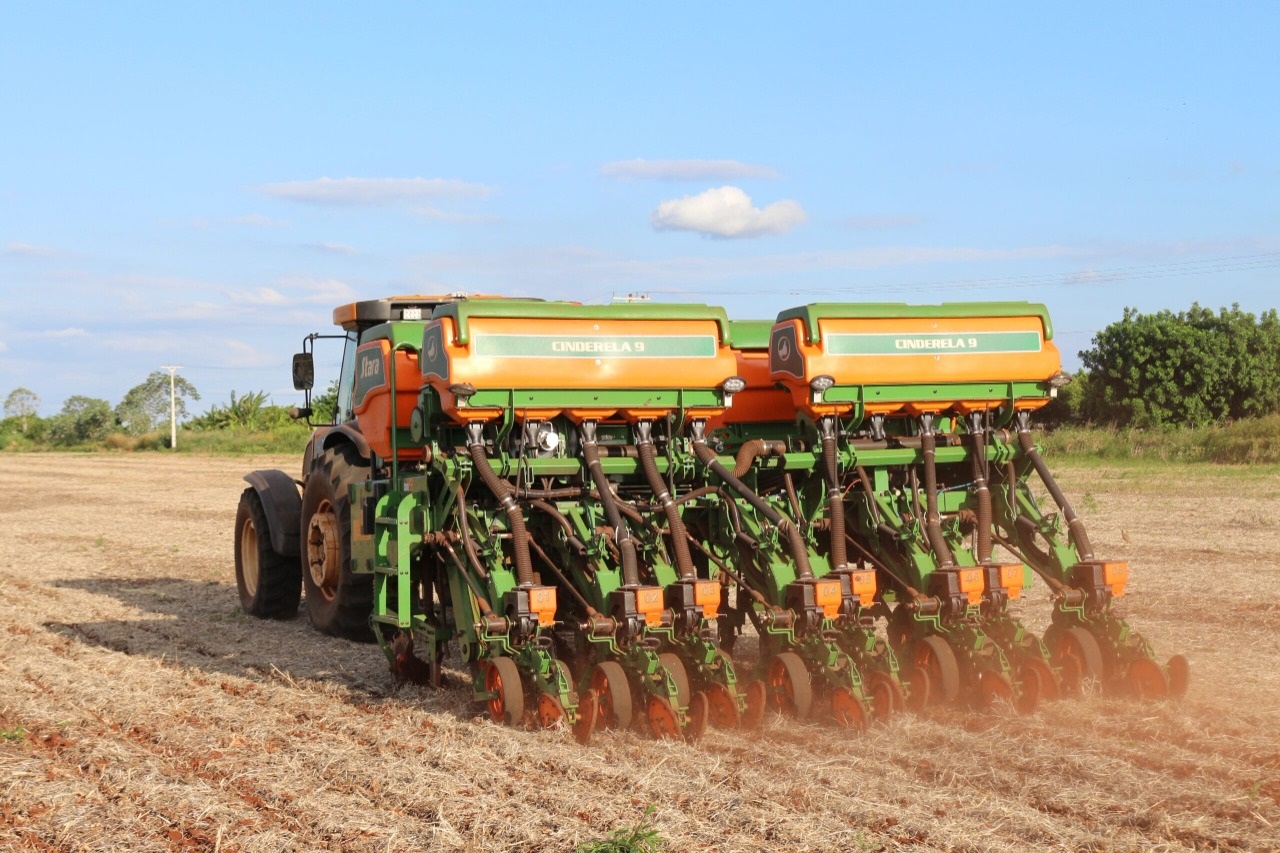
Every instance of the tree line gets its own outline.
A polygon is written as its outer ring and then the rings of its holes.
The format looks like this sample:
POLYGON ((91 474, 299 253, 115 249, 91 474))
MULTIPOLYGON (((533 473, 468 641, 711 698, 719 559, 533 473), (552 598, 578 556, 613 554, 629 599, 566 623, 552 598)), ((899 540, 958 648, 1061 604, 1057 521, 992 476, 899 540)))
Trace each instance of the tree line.
MULTIPOLYGON (((1242 311, 1237 304, 1215 311, 1194 304, 1187 311, 1146 313, 1130 308, 1093 337, 1091 347, 1079 353, 1083 366, 1038 419, 1049 426, 1071 424, 1158 429, 1221 424, 1280 412, 1280 318, 1274 308, 1257 315, 1242 311)), ((140 436, 161 430, 168 424, 170 401, 170 375, 158 370, 129 390, 115 407, 103 399, 79 395, 68 398, 57 415, 41 418, 39 397, 27 388, 16 388, 5 398, 0 430, 0 449, 17 445, 83 446, 99 443, 111 435, 140 436)), ((201 397, 189 380, 177 375, 173 380, 177 415, 187 431, 240 430, 270 432, 300 428, 284 407, 272 405, 266 392, 231 393, 229 402, 212 405, 206 413, 189 419, 186 403, 201 397)), ((314 423, 329 422, 336 405, 336 383, 313 398, 314 423)))

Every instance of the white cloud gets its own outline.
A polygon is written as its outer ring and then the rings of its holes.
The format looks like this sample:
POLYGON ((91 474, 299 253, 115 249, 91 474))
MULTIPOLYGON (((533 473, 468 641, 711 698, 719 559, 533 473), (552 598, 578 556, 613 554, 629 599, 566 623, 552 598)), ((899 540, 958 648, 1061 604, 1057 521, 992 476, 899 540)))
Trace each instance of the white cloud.
POLYGON ((411 211, 421 217, 429 220, 456 223, 490 223, 498 221, 497 217, 486 215, 467 214, 445 211, 429 206, 415 206, 411 211))
POLYGON ((56 249, 18 242, 11 242, 6 244, 0 254, 26 258, 52 258, 63 257, 66 253, 56 249))
POLYGON ((259 214, 249 214, 241 216, 233 217, 229 220, 232 224, 258 228, 283 228, 288 227, 292 224, 287 220, 281 219, 276 219, 259 214))
POLYGON ((0 352, 4 352, 8 350, 8 345, 4 341, 0 341, 0 352))
POLYGON ((449 179, 428 178, 335 178, 323 177, 319 179, 271 183, 260 186, 258 191, 272 197, 314 204, 346 206, 369 205, 386 205, 431 198, 483 198, 492 194, 492 190, 485 185, 449 179))
POLYGON ((357 255, 361 252, 356 248, 346 244, 331 242, 317 242, 308 244, 306 247, 319 251, 331 254, 346 255, 357 255))
POLYGON ((46 339, 61 339, 86 336, 88 333, 85 329, 76 327, 69 327, 64 329, 54 330, 47 330, 34 333, 30 335, 31 338, 46 339))
POLYGON ((600 174, 605 177, 629 180, 692 181, 716 181, 752 178, 775 179, 779 174, 770 167, 731 160, 656 160, 634 159, 605 163, 600 168, 600 174))
POLYGON ((695 195, 662 202, 650 216, 651 224, 657 230, 691 230, 710 237, 729 238, 753 237, 768 234, 780 234, 805 221, 807 216, 799 203, 791 200, 778 201, 762 209, 755 208, 750 197, 740 187, 724 186, 695 195))
POLYGON ((344 282, 334 279, 316 279, 296 277, 279 280, 276 287, 266 286, 243 290, 229 290, 226 294, 232 303, 251 306, 290 306, 307 304, 336 305, 356 298, 353 289, 344 282))
POLYGON ((926 220, 922 217, 913 215, 868 215, 851 217, 845 220, 845 224, 854 229, 861 230, 889 230, 905 228, 921 224, 926 220))

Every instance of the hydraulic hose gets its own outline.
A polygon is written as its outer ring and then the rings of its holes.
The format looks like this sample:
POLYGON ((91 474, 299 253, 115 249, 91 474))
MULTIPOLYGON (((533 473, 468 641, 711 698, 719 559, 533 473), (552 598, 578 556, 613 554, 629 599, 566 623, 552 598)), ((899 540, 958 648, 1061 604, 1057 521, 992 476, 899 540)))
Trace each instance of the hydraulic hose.
POLYGON ((642 468, 649 486, 662 508, 665 514, 678 570, 682 580, 695 579, 697 575, 688 546, 684 524, 678 508, 667 489, 667 485, 657 468, 654 445, 652 438, 652 422, 642 421, 637 424, 637 434, 636 445, 642 468))
POLYGON ((984 563, 990 560, 993 548, 992 543, 992 501, 987 479, 986 444, 986 433, 982 423, 982 413, 976 412, 971 415, 971 430, 970 435, 972 444, 971 461, 973 482, 978 504, 977 515, 977 561, 984 563))
POLYGON ((734 491, 756 509, 787 538, 799 578, 812 579, 813 575, 802 534, 794 524, 779 513, 762 498, 720 463, 715 453, 707 444, 704 429, 706 421, 695 421, 692 428, 692 446, 699 461, 718 476, 734 491))
POLYGON ((515 489, 511 484, 499 477, 489 464, 483 441, 483 425, 477 422, 467 424, 467 442, 473 465, 485 484, 499 500, 507 514, 511 528, 517 577, 519 586, 535 586, 527 532, 522 511, 513 496, 515 489))
POLYGON ((562 529, 568 542, 580 555, 586 551, 584 543, 576 536, 568 519, 551 503, 541 500, 533 500, 530 505, 550 516, 562 529))
POLYGON ((833 569, 840 570, 847 567, 847 554, 845 538, 845 520, 842 496, 840 487, 836 437, 834 431, 834 419, 823 418, 822 431, 822 458, 827 487, 831 550, 830 552, 833 569))
POLYGON ((607 519, 614 532, 614 540, 621 558, 624 586, 639 586, 636 548, 628 528, 623 520, 609 482, 600 464, 599 449, 596 437, 596 426, 594 422, 587 421, 581 424, 581 445, 583 457, 586 462, 597 491, 607 519))
POLYGON ((1018 412, 1018 436, 1021 449, 1032 464, 1067 521, 1071 536, 1082 560, 1092 560, 1094 556, 1091 544, 1083 522, 1077 515, 1036 449, 1030 428, 1030 417, 1028 412, 1018 412))
POLYGON ((943 534, 938 506, 938 492, 936 462, 936 447, 932 424, 932 417, 922 416, 921 446, 924 459, 924 469, 926 500, 926 519, 925 528, 926 536, 942 568, 949 568, 955 565, 953 556, 943 534))

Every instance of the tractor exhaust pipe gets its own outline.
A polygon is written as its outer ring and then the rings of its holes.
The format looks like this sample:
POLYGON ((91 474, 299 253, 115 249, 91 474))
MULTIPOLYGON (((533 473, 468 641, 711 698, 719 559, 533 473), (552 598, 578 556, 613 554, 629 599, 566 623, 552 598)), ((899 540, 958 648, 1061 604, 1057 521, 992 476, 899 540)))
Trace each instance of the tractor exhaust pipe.
POLYGON ((705 420, 696 420, 691 423, 692 444, 695 454, 702 464, 721 478, 723 482, 760 512, 765 518, 787 537, 799 578, 810 579, 814 578, 802 535, 794 524, 779 513, 763 499, 719 462, 715 453, 706 443, 705 420))
POLYGON ((507 514, 511 528, 518 585, 523 587, 535 585, 529 546, 529 539, 522 511, 513 496, 514 487, 495 473, 488 461, 483 438, 483 424, 479 422, 469 422, 466 428, 467 444, 473 464, 485 484, 499 500, 507 514))
POLYGON ((1021 411, 1017 413, 1019 445, 1032 464, 1068 523, 1070 534, 1082 560, 1090 560, 1094 558, 1093 550, 1082 520, 1078 517, 1037 451, 1031 433, 1029 412, 1021 411))
POLYGON ((606 517, 614 532, 614 540, 621 557, 624 586, 639 586, 636 546, 622 517, 608 479, 600 465, 599 448, 597 440, 596 425, 595 421, 584 421, 580 426, 581 445, 583 457, 586 462, 606 517))
POLYGON ((652 421, 639 421, 636 426, 636 445, 642 468, 649 486, 662 508, 666 517, 675 557, 681 580, 695 579, 697 575, 689 549, 685 527, 677 505, 670 495, 665 481, 658 470, 655 459, 655 448, 652 436, 652 421))

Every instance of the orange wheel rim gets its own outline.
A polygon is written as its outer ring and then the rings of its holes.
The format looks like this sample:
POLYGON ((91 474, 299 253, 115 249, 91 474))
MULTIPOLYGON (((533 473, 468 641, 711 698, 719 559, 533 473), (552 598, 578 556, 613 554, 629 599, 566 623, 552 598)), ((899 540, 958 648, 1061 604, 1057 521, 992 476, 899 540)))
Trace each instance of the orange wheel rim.
POLYGON ((1133 662, 1130 667, 1128 679, 1132 691, 1140 699, 1158 699, 1167 698, 1169 691, 1169 685, 1163 670, 1158 664, 1151 660, 1143 658, 1133 662))
POLYGON ((648 701, 647 712, 650 725, 656 737, 664 739, 679 738, 681 733, 679 722, 675 711, 667 699, 656 696, 650 696, 648 701))
POLYGON ((537 712, 539 723, 543 728, 549 728, 553 726, 565 717, 564 707, 558 698, 546 693, 539 694, 537 712))
POLYGON ((588 690, 580 699, 577 711, 577 719, 573 728, 575 740, 582 745, 587 745, 593 733, 598 714, 598 697, 594 690, 588 690))
POLYGON ((987 671, 982 673, 980 680, 980 687, 985 705, 990 706, 998 699, 1010 702, 1014 700, 1014 690, 1006 674, 987 671))
POLYGON ((729 729, 736 728, 739 723, 739 713, 736 698, 725 684, 714 684, 705 693, 709 706, 710 722, 718 728, 729 729))
POLYGON ((762 724, 767 702, 767 696, 768 688, 764 682, 757 680, 748 685, 746 689, 746 710, 740 721, 741 728, 755 730, 762 724))
POLYGON ((793 687, 785 666, 776 657, 769 665, 767 676, 770 697, 773 703, 781 709, 789 709, 795 707, 793 687))
POLYGON ((490 716, 493 721, 500 724, 505 722, 505 705, 503 689, 503 678, 495 665, 491 663, 486 667, 485 680, 485 689, 492 694, 487 701, 487 705, 490 716))
POLYGON ((865 709, 848 688, 840 687, 834 690, 832 694, 832 702, 833 716, 838 723, 848 728, 861 730, 865 727, 866 721, 865 709))

